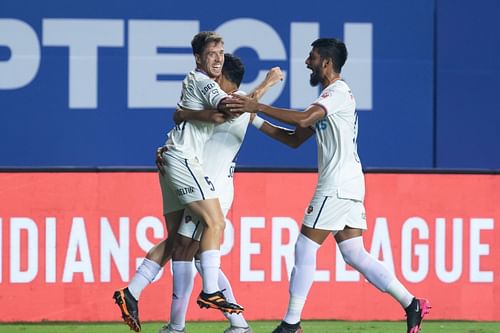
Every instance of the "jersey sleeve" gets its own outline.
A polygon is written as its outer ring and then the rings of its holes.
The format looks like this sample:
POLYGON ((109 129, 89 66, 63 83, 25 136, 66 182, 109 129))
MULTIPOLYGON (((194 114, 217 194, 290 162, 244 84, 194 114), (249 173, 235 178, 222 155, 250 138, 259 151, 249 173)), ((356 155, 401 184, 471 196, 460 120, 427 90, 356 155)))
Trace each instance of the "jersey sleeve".
POLYGON ((198 88, 207 106, 210 108, 216 109, 218 106, 221 100, 228 96, 220 87, 216 81, 209 79, 205 79, 207 80, 202 80, 198 82, 198 88))
POLYGON ((247 93, 241 90, 238 90, 234 92, 234 94, 242 96, 247 96, 247 93))
POLYGON ((318 105, 326 110, 327 115, 334 114, 342 110, 346 102, 349 97, 345 92, 339 89, 330 89, 323 91, 316 101, 313 102, 312 105, 318 105))

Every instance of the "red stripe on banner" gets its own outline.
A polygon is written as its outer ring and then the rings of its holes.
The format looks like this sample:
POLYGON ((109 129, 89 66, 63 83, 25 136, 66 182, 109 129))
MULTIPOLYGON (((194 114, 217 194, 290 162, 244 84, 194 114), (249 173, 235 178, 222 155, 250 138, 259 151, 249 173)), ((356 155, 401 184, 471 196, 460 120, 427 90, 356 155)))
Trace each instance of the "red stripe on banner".
MULTIPOLYGON (((75 320, 80 321, 120 321, 119 312, 111 297, 115 289, 125 286, 148 249, 166 234, 162 215, 161 198, 157 176, 153 173, 4 173, 0 174, 0 301, 3 321, 75 320)), ((500 231, 496 224, 500 217, 500 175, 367 174, 366 206, 369 229, 365 234, 365 248, 386 263, 415 295, 428 298, 433 306, 430 319, 500 320, 500 231)), ((285 312, 288 300, 288 277, 293 266, 293 248, 303 215, 314 190, 317 174, 297 173, 235 173, 235 198, 224 240, 222 268, 231 281, 239 303, 245 306, 246 319, 281 319, 285 312)), ((381 293, 345 264, 337 254, 333 239, 328 239, 319 251, 316 277, 303 313, 303 319, 400 320, 405 317, 399 305, 389 295, 381 293)), ((171 289, 171 276, 169 266, 159 280, 145 290, 139 303, 142 320, 168 320, 171 289)), ((201 285, 197 277, 187 320, 223 320, 219 312, 199 309, 194 302, 201 285)))

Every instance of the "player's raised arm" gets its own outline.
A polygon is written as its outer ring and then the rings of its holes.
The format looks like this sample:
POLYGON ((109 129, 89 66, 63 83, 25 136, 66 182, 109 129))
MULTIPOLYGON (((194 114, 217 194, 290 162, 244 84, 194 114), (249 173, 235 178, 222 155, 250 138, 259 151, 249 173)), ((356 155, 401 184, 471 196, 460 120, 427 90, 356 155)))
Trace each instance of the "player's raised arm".
POLYGON ((268 89, 284 79, 283 73, 279 67, 273 67, 267 73, 265 78, 252 92, 248 94, 248 98, 249 97, 253 99, 258 100, 266 93, 268 89))

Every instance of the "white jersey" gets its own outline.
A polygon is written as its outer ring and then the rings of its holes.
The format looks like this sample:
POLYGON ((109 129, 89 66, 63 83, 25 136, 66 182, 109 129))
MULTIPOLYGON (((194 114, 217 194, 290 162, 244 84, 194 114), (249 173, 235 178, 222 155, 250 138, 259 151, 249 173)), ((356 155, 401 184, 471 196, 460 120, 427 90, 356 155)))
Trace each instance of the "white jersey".
MULTIPOLYGON (((204 150, 204 158, 205 162, 203 168, 206 172, 215 188, 219 199, 224 216, 226 216, 232 204, 234 193, 233 174, 235 165, 234 161, 244 139, 249 124, 250 114, 245 113, 231 121, 215 126, 212 137, 206 142, 204 150)), ((182 223, 179 228, 178 233, 186 237, 194 239, 199 241, 203 232, 203 225, 199 223, 199 219, 193 217, 192 213, 188 210, 185 210, 183 219, 187 223, 182 223)))
POLYGON ((365 190, 364 177, 361 164, 357 152, 357 136, 358 126, 355 100, 348 85, 343 81, 337 80, 323 90, 320 96, 312 105, 318 105, 326 110, 326 116, 315 123, 316 138, 318 149, 318 182, 315 192, 327 195, 334 195, 340 198, 363 201, 365 190))
MULTIPOLYGON (((215 185, 218 196, 225 214, 227 213, 232 203, 234 193, 233 174, 235 165, 234 160, 243 142, 248 126, 250 117, 250 113, 244 113, 230 121, 229 121, 216 126, 210 139, 206 142, 203 155, 204 161, 203 168, 215 185)), ((245 94, 238 90, 237 94, 245 94)))
MULTIPOLYGON (((196 121, 188 121, 175 126, 169 133, 165 145, 168 149, 168 154, 185 159, 193 159, 197 158, 200 163, 203 163, 202 159, 204 146, 213 133, 215 125, 211 123, 196 121)), ((183 82, 182 94, 178 106, 184 109, 191 110, 194 112, 206 109, 217 109, 218 105, 223 98, 228 96, 219 86, 215 81, 199 70, 194 70, 187 75, 183 82)))

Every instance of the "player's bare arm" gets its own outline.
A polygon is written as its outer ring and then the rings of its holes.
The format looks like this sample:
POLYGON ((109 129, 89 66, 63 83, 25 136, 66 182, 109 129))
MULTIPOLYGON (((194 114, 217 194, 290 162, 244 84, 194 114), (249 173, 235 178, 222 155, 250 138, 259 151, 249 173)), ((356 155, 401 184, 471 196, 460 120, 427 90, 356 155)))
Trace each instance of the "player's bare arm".
POLYGON ((249 112, 254 113, 259 112, 267 115, 275 119, 297 127, 307 128, 313 125, 319 120, 325 117, 326 113, 325 109, 317 105, 313 105, 302 112, 294 110, 277 108, 260 103, 250 98, 243 96, 232 95, 232 98, 224 101, 228 109, 232 112, 240 113, 243 112, 249 112))
POLYGON ((260 128, 260 131, 272 138, 282 143, 287 145, 292 148, 297 148, 301 145, 315 133, 311 127, 305 128, 297 127, 293 130, 275 125, 267 121, 265 121, 260 128))
POLYGON ((230 111, 230 110, 227 106, 227 101, 231 99, 231 95, 227 97, 226 97, 220 101, 220 102, 217 107, 217 111, 223 115, 226 119, 227 120, 225 121, 230 120, 237 116, 239 114, 230 111))
POLYGON ((208 110, 195 111, 178 108, 173 115, 174 124, 178 124, 184 121, 200 121, 212 123, 216 124, 220 124, 226 121, 228 117, 226 114, 222 113, 217 110, 213 110, 207 109, 208 110))

